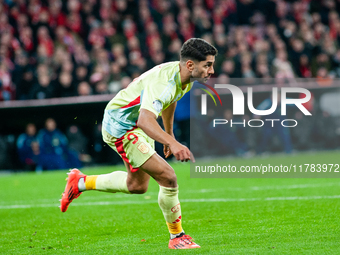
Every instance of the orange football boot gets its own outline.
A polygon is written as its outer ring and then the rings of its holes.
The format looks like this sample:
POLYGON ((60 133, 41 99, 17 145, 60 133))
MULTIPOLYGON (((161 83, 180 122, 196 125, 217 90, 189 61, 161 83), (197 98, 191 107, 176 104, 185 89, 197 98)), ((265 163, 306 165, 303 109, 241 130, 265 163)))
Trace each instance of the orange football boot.
POLYGON ((82 192, 79 192, 78 185, 79 180, 80 178, 84 178, 86 176, 77 169, 73 169, 68 173, 67 183, 64 191, 62 195, 62 199, 60 201, 61 205, 60 206, 62 212, 66 212, 70 203, 73 201, 71 200, 78 198, 82 192))
POLYGON ((192 238, 188 235, 183 235, 173 239, 170 239, 168 247, 170 248, 168 249, 189 249, 200 248, 200 246, 194 242, 192 238))

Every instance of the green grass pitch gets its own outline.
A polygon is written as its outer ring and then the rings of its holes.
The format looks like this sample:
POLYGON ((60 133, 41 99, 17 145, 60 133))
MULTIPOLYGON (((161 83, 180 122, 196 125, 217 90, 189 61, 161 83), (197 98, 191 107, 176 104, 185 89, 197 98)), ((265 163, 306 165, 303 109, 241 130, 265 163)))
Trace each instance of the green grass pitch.
MULTIPOLYGON (((183 163, 172 163, 178 177, 184 230, 193 237, 202 249, 175 251, 167 249, 169 235, 163 216, 157 204, 158 185, 151 179, 148 193, 140 195, 114 194, 91 191, 85 192, 71 204, 66 213, 61 213, 58 207, 60 197, 65 185, 66 171, 45 172, 41 174, 27 173, 0 175, 0 254, 340 254, 340 229, 339 225, 340 193, 340 179, 264 179, 190 179, 189 164, 183 163)), ((340 163, 340 154, 337 150, 330 152, 308 153, 289 156, 271 156, 267 158, 235 159, 226 159, 225 163, 237 165, 255 162, 271 162, 284 163, 285 161, 296 162, 340 163)), ((107 173, 124 167, 113 167, 87 168, 82 170, 86 174, 96 174, 107 173)))

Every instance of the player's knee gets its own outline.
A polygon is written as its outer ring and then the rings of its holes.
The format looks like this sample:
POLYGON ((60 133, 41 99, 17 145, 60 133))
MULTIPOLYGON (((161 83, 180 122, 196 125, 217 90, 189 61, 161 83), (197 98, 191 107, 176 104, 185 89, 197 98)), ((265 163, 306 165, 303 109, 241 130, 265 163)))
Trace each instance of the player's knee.
POLYGON ((132 184, 133 185, 129 185, 128 188, 130 193, 135 194, 143 194, 147 192, 148 186, 144 185, 132 184))
POLYGON ((176 187, 177 185, 177 177, 175 176, 171 178, 170 178, 166 181, 168 181, 167 187, 176 187))
POLYGON ((176 187, 177 185, 177 177, 174 171, 172 170, 173 171, 169 171, 163 172, 163 184, 167 187, 176 187))

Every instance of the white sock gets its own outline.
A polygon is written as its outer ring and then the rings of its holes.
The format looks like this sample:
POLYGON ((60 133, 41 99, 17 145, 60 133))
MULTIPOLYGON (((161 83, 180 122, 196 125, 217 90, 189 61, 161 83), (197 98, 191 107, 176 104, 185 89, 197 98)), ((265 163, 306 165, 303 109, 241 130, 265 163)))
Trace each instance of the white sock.
POLYGON ((130 194, 130 193, 127 186, 127 172, 121 171, 116 171, 108 174, 96 175, 89 175, 84 178, 80 178, 78 182, 78 187, 80 192, 87 190, 95 190, 113 193, 120 192, 126 193, 130 194))
POLYGON ((78 188, 80 192, 81 192, 86 190, 84 178, 80 178, 78 184, 78 188))
POLYGON ((186 234, 185 233, 183 230, 181 233, 177 234, 171 234, 170 232, 170 239, 173 239, 186 234))
POLYGON ((130 193, 127 186, 127 172, 121 171, 116 171, 108 174, 98 175, 98 176, 96 180, 95 189, 101 191, 109 192, 113 193, 117 192, 121 192, 130 194, 130 193))

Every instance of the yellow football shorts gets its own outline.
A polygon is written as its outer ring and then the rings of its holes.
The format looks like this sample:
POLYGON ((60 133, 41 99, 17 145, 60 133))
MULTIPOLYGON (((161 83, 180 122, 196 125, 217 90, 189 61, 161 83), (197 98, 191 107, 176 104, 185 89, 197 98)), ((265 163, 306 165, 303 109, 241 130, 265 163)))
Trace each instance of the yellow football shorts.
POLYGON ((155 144, 154 140, 145 134, 143 130, 139 128, 134 129, 126 133, 120 138, 116 138, 112 136, 104 129, 102 129, 102 133, 103 139, 108 145, 120 155, 123 160, 129 164, 131 172, 136 172, 142 164, 143 165, 155 152, 155 144))

